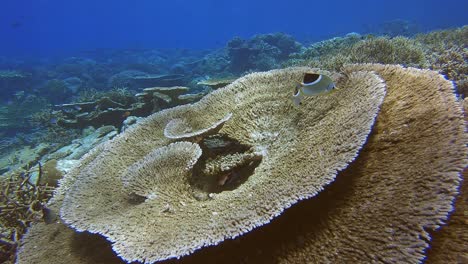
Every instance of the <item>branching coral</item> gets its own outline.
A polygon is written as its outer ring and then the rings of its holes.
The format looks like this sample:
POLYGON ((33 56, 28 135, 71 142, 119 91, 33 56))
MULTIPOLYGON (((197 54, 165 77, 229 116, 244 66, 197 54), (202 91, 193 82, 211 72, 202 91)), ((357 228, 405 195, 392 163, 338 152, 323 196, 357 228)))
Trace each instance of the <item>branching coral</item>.
POLYGON ((301 54, 297 55, 289 61, 288 65, 304 65, 338 71, 346 64, 353 63, 372 63, 395 64, 402 64, 408 66, 414 66, 423 67, 427 65, 427 62, 424 51, 423 46, 416 41, 403 37, 390 38, 386 37, 371 37, 361 38, 355 35, 351 35, 344 38, 338 38, 318 43, 311 46, 301 54))
MULTIPOLYGON (((7 177, 0 177, 0 262, 14 259, 15 251, 20 239, 31 223, 40 221, 43 217, 46 209, 45 204, 51 196, 53 188, 46 185, 37 185, 30 182, 31 171, 14 173, 7 177)), ((42 175, 40 167, 39 168, 39 180, 42 175)))
POLYGON ((452 30, 437 31, 427 34, 417 35, 416 40, 424 44, 424 47, 430 64, 430 68, 438 71, 445 75, 449 79, 454 81, 458 92, 465 98, 468 93, 468 52, 466 44, 468 41, 468 25, 461 28, 452 30))
POLYGON ((407 38, 402 37, 388 38, 380 37, 378 38, 369 38, 352 46, 350 53, 350 63, 372 63, 395 64, 402 64, 406 66, 415 66, 422 67, 427 65, 423 47, 415 41, 407 38))
POLYGON ((354 34, 341 38, 336 38, 316 43, 310 46, 300 53, 293 55, 285 65, 292 66, 301 65, 339 71, 345 64, 352 63, 377 63, 400 64, 413 67, 428 68, 438 71, 443 74, 449 79, 455 82, 457 91, 460 94, 464 97, 468 94, 468 58, 466 44, 468 41, 468 25, 461 28, 433 32, 426 34, 420 34, 413 38, 398 37, 394 38, 369 36, 363 37, 354 34))

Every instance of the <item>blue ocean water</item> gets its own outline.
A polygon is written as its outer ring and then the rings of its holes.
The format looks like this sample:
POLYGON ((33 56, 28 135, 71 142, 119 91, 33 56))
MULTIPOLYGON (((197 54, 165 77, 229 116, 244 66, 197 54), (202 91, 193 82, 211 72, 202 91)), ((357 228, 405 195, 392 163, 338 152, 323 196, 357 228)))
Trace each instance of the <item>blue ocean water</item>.
POLYGON ((108 0, 102 1, 88 0, 74 1, 52 0, 4 0, 0 10, 0 56, 43 56, 68 55, 84 50, 118 48, 132 49, 155 48, 181 48, 204 49, 224 46, 227 41, 235 36, 247 38, 253 35, 276 32, 285 32, 300 40, 314 41, 353 32, 365 32, 386 21, 397 19, 409 20, 418 25, 421 31, 460 26, 468 23, 468 0, 416 0, 412 1, 402 0, 315 1, 301 0, 280 1, 276 0, 239 0, 235 1, 215 0, 191 1, 176 0, 168 1, 138 0, 108 0))

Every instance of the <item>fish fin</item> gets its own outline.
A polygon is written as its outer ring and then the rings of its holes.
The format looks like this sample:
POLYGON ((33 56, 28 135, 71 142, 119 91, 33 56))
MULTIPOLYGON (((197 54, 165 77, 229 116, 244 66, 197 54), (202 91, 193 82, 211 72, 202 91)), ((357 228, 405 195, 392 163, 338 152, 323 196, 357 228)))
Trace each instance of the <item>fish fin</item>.
POLYGON ((333 89, 331 90, 326 94, 330 95, 336 92, 337 90, 338 89, 333 89))
POLYGON ((292 96, 291 99, 294 104, 294 105, 299 106, 301 102, 302 98, 301 94, 299 92, 296 96, 292 96))

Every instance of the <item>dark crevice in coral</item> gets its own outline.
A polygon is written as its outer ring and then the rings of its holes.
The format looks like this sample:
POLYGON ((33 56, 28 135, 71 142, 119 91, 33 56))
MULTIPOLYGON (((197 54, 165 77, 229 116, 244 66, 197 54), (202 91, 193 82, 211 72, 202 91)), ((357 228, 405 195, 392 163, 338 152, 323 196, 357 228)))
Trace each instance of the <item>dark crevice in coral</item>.
POLYGON ((217 134, 208 136, 202 140, 199 144, 203 151, 203 156, 206 156, 206 158, 212 158, 219 155, 223 155, 235 153, 240 152, 245 152, 249 150, 251 146, 244 144, 223 134, 217 134))
POLYGON ((129 193, 127 197, 127 202, 132 205, 138 205, 144 203, 146 199, 146 197, 133 193, 129 193))
POLYGON ((219 193, 225 191, 230 191, 234 190, 247 181, 261 161, 261 156, 252 152, 252 147, 242 143, 223 134, 216 134, 203 139, 200 143, 203 153, 194 169, 192 176, 190 179, 190 184, 194 190, 194 195, 196 199, 201 200, 208 199, 209 193, 219 193))
POLYGON ((212 192, 219 193, 223 191, 229 191, 234 190, 247 181, 251 175, 253 175, 255 168, 258 167, 261 162, 261 158, 257 160, 253 160, 248 164, 235 169, 229 171, 223 174, 218 177, 218 186, 215 187, 212 192))

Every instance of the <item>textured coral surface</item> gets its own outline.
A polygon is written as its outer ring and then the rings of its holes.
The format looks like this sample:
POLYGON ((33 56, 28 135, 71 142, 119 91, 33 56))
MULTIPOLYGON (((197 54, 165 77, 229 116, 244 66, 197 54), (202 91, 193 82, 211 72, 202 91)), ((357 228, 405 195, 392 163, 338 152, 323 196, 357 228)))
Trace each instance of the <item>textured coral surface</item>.
MULTIPOLYGON (((466 136, 462 113, 453 93, 453 85, 433 71, 407 69, 397 66, 369 65, 346 66, 345 76, 357 71, 374 71, 385 80, 388 90, 379 115, 366 144, 355 161, 345 170, 339 173, 335 180, 313 198, 299 202, 269 223, 233 240, 226 240, 221 244, 200 250, 178 260, 170 260, 166 263, 332 263, 363 262, 416 263, 422 260, 429 244, 430 234, 446 219, 460 182, 460 172, 466 165, 466 136)), ((82 236, 58 223, 49 225, 40 224, 31 229, 19 255, 19 263, 50 263, 42 257, 47 252, 60 250, 66 263, 116 263, 105 244, 95 236, 82 236), (90 259, 84 260, 73 241, 79 241, 82 247, 90 250, 90 259), (90 248, 82 245, 91 245, 96 240, 101 241, 99 248, 90 248), (41 245, 48 240, 51 247, 34 249, 34 245, 41 245), (57 239, 51 235, 50 228, 57 228, 57 239), (106 252, 99 256, 95 251, 106 252)), ((52 206, 56 209, 60 204, 64 193, 71 185, 80 172, 95 166, 94 161, 112 149, 110 144, 91 152, 76 171, 68 175, 52 206)), ((156 248, 168 240, 169 236, 157 242, 156 248)), ((230 128, 229 121, 221 131, 230 128)), ((289 172, 296 167, 288 165, 289 172)), ((181 223, 180 219, 174 219, 174 223, 181 223)), ((118 140, 133 140, 124 137, 118 140)), ((458 230, 452 234, 459 236, 458 230)), ((230 223, 224 222, 224 228, 230 223)))
MULTIPOLYGON (((294 107, 289 98, 295 84, 309 68, 293 68, 291 69, 251 74, 222 89, 217 90, 194 105, 182 106, 157 113, 106 145, 103 151, 79 171, 76 181, 67 192, 61 211, 61 217, 70 225, 78 230, 101 234, 113 242, 113 248, 123 259, 148 262, 185 255, 202 246, 216 244, 228 237, 235 237, 268 222, 298 200, 314 196, 354 159, 369 133, 385 93, 383 81, 371 72, 356 72, 338 80, 339 91, 322 96, 309 98, 302 107, 294 107), (225 123, 219 134, 245 145, 263 158, 245 181, 236 188, 214 193, 199 194, 209 188, 204 186, 204 175, 194 174, 191 179, 176 186, 160 182, 160 199, 148 199, 137 204, 122 187, 122 174, 126 173, 128 166, 141 159, 151 150, 166 145, 172 141, 163 136, 163 128, 172 120, 178 118, 185 119, 202 128, 223 119, 229 112, 233 117, 225 123)), ((219 177, 238 177, 243 171, 231 171, 231 176, 220 175, 219 177)), ((223 185, 225 180, 217 179, 223 185)))

